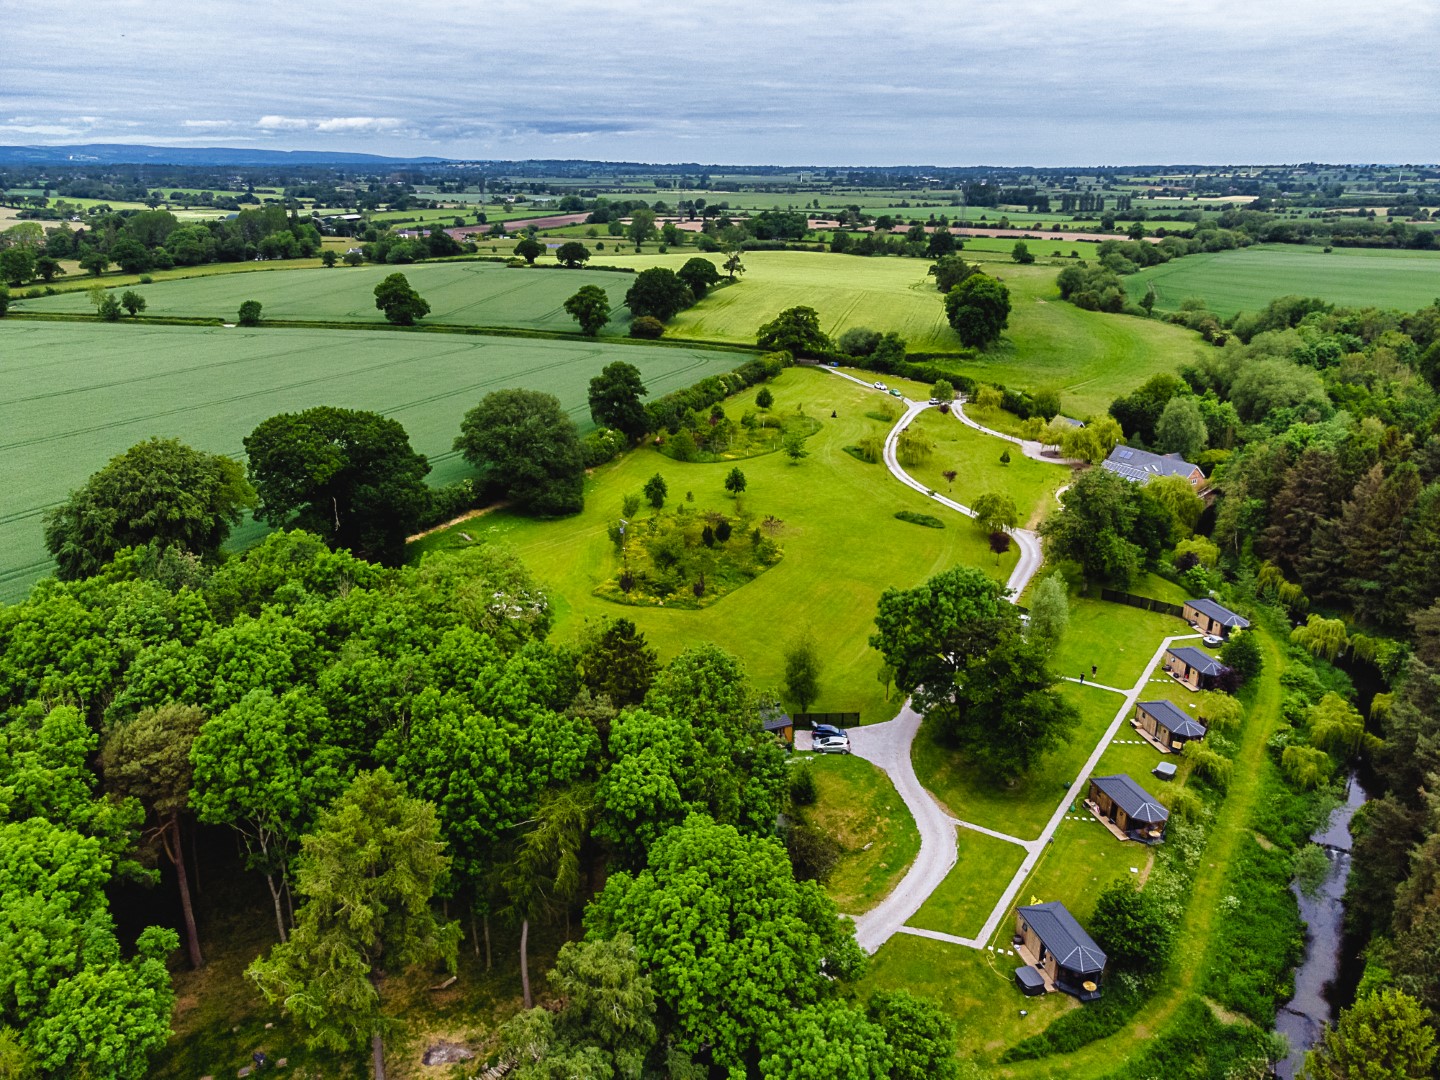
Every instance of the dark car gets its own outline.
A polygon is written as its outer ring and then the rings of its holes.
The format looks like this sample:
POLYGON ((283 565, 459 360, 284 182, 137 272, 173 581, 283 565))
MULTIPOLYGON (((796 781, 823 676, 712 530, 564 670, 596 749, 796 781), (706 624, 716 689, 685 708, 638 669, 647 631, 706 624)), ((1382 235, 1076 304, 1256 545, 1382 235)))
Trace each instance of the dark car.
POLYGON ((825 724, 818 724, 813 727, 813 738, 817 739, 829 737, 833 737, 848 738, 848 732, 845 730, 836 726, 825 724))

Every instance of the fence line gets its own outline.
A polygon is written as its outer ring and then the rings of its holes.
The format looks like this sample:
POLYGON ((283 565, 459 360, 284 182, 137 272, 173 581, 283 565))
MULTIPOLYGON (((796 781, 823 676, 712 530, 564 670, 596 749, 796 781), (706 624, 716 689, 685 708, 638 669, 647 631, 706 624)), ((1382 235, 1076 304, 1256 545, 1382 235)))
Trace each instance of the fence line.
POLYGON ((1183 618, 1183 607, 1170 603, 1106 588, 1102 588, 1101 593, 1102 600, 1120 603, 1130 606, 1177 617, 1183 618))

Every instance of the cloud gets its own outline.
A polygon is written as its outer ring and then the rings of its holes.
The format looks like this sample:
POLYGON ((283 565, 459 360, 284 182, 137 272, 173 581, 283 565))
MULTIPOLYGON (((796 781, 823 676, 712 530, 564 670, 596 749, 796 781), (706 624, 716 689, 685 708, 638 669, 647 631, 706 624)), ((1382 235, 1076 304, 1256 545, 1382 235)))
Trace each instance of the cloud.
POLYGON ((314 130, 321 132, 382 132, 396 130, 403 126, 403 121, 396 118, 386 117, 352 116, 350 117, 334 117, 314 122, 314 130))
POLYGON ((263 130, 272 131, 305 130, 312 126, 312 122, 305 119, 270 114, 260 117, 255 126, 263 130))

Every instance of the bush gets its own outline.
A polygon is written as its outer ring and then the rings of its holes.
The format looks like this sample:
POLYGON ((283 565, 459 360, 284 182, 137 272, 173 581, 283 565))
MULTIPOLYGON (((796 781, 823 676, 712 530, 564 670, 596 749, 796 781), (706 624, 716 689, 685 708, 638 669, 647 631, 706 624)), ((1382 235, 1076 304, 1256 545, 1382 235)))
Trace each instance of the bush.
POLYGON ((473 480, 465 479, 442 487, 430 489, 428 505, 421 514, 418 523, 420 529, 427 529, 451 520, 480 505, 479 493, 473 480))
POLYGON ((629 441, 623 433, 610 428, 600 428, 583 437, 580 444, 582 459, 586 468, 593 468, 614 459, 628 447, 629 441))
POLYGON ((808 825, 797 825, 790 829, 787 838, 787 846, 796 880, 814 880, 822 883, 828 879, 844 853, 840 844, 826 832, 808 825))
POLYGON ((658 319, 648 315, 638 317, 632 320, 629 332, 629 337, 641 339, 657 339, 663 336, 665 329, 664 324, 658 319))
POLYGON ((818 787, 812 770, 809 766, 803 765, 792 770, 790 781, 790 795, 792 803, 797 807, 812 806, 818 800, 818 787))
POLYGON ((1221 901, 1226 910, 1210 942, 1206 991, 1211 997, 1268 1029, 1280 1004, 1293 993, 1293 969, 1304 953, 1304 930, 1295 898, 1288 888, 1293 870, 1293 856, 1282 850, 1265 851, 1253 837, 1245 838, 1239 856, 1231 863, 1226 886, 1230 894, 1221 901))
POLYGON ((865 327, 852 327, 841 334, 836 343, 838 350, 850 357, 867 357, 873 354, 881 339, 881 332, 865 327))
POLYGON ((929 528, 942 529, 946 527, 944 522, 933 516, 907 510, 896 511, 893 516, 897 519, 929 528))
POLYGON ((238 323, 242 326, 258 326, 261 321, 262 304, 255 300, 247 300, 240 305, 238 316, 238 323))

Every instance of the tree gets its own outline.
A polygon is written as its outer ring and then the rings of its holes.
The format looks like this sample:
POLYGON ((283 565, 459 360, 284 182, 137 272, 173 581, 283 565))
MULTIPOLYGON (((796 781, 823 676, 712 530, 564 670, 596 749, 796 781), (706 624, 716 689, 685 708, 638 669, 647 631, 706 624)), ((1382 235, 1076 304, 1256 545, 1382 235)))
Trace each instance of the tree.
POLYGON ((135 317, 146 308, 147 304, 144 296, 132 290, 127 290, 120 296, 120 304, 131 317, 135 317))
POLYGON ((7 288, 0 284, 0 317, 4 317, 7 313, 10 305, 11 297, 7 288))
POLYGON ((1001 330, 1007 326, 1011 306, 1008 289, 1002 283, 987 275, 976 273, 965 279, 944 296, 947 319, 965 346, 973 348, 984 348, 998 340, 1001 330))
POLYGON ((41 279, 49 284, 55 277, 65 275, 67 272, 58 260, 48 255, 38 257, 36 264, 36 272, 41 279))
POLYGON ((662 508, 668 493, 668 487, 663 476, 657 472, 645 483, 643 491, 647 500, 654 509, 658 510, 662 508))
POLYGON ((1053 386, 1037 388, 1032 395, 1032 415, 1041 417, 1048 421, 1057 416, 1061 410, 1060 391, 1053 386))
POLYGON ((982 494, 976 498, 973 507, 977 524, 986 532, 1007 531, 1016 527, 1019 522, 1019 513, 1014 501, 1007 493, 990 491, 982 494))
POLYGON ((888 588, 880 597, 876 618, 877 633, 870 637, 870 645, 879 651, 895 673, 895 683, 904 693, 913 693, 922 713, 954 707, 957 676, 973 657, 987 653, 999 639, 1003 629, 1017 620, 1018 613, 1003 598, 1005 589, 977 568, 959 566, 943 571, 913 589, 888 588))
POLYGON ((449 865, 433 806, 407 796, 402 786, 383 768, 359 775, 320 817, 315 832, 305 837, 296 875, 296 891, 304 898, 291 939, 271 949, 270 957, 253 962, 247 972, 271 1003, 279 1003, 307 1032, 309 1045, 343 1052, 370 1041, 375 1080, 385 1080, 384 1037, 395 1024, 384 1013, 379 984, 382 971, 398 973, 416 964, 442 961, 454 971, 457 927, 436 920, 430 901, 449 865))
POLYGON ((546 517, 575 513, 583 508, 584 466, 575 425, 554 395, 532 390, 510 389, 491 392, 466 414, 454 446, 480 473, 481 482, 501 488, 520 509, 546 517))
POLYGON ((802 432, 793 430, 786 433, 782 441, 782 446, 789 459, 791 464, 798 464, 801 459, 808 455, 808 451, 805 445, 805 436, 802 432))
POLYGON ((143 711, 134 719, 113 728, 105 740, 100 762, 107 789, 123 798, 132 797, 142 802, 156 823, 151 834, 176 871, 187 950, 192 967, 197 969, 204 964, 193 912, 183 841, 182 815, 186 814, 195 771, 190 759, 190 750, 205 718, 200 709, 182 705, 172 705, 143 711))
POLYGON ((736 246, 726 249, 727 256, 722 265, 723 269, 727 271, 729 280, 733 282, 738 274, 742 274, 746 271, 741 258, 742 253, 740 247, 736 246))
POLYGON ((36 276, 37 256, 34 249, 27 245, 22 244, 0 249, 0 279, 12 286, 19 286, 36 276))
POLYGON ((526 236, 519 241, 514 249, 514 253, 524 259, 527 264, 533 265, 536 258, 545 252, 545 246, 533 238, 526 236))
POLYGON ((638 251, 643 242, 651 238, 655 232, 655 212, 647 207, 642 206, 634 209, 631 214, 631 221, 626 230, 626 235, 634 244, 638 251))
POLYGON ((932 396, 943 403, 953 401, 955 397, 955 389, 951 382, 944 379, 936 381, 932 388, 932 396))
POLYGON ((90 248, 83 252, 78 259, 80 267, 97 277, 104 273, 110 264, 110 258, 97 248, 90 248))
POLYGON ((1301 1075, 1306 1080, 1421 1080, 1432 1075, 1431 1068, 1436 1058, 1435 1034, 1429 1025, 1429 1018, 1420 1002, 1399 990, 1381 989, 1361 998, 1350 1008, 1343 1010, 1337 1024, 1326 1027, 1320 1045, 1307 1053, 1301 1075))
POLYGON ((727 475, 724 482, 725 489, 733 495, 737 497, 745 491, 747 486, 747 480, 744 472, 736 465, 727 475))
POLYGON ((959 1080, 959 1066, 956 1057, 956 1032, 954 1023, 934 1002, 903 990, 874 992, 865 1010, 867 1018, 883 1030, 889 1050, 889 1079, 894 1080, 959 1080))
POLYGON ((327 268, 332 268, 336 265, 338 258, 336 251, 332 249, 326 249, 321 252, 320 257, 323 266, 327 268))
POLYGON ((769 351, 788 351, 797 356, 828 352, 832 348, 830 340, 820 329, 819 316, 815 309, 803 305, 786 309, 779 313, 775 319, 761 326, 757 332, 757 344, 769 351))
POLYGON ((1158 971, 1166 964, 1175 934, 1175 923, 1166 906, 1150 893, 1139 889, 1127 879, 1115 879, 1100 892, 1089 929, 1109 959, 1120 969, 1141 972, 1158 971))
POLYGON ((755 402, 758 408, 765 410, 771 408, 774 402, 774 397, 772 392, 769 387, 762 386, 756 395, 755 402))
POLYGON ((1169 511, 1155 502, 1144 503, 1142 488, 1105 469, 1091 469, 1081 473, 1066 494, 1060 512, 1049 516, 1040 528, 1048 560, 1074 559, 1088 580, 1110 582, 1123 587, 1139 572, 1142 563, 1155 560, 1169 544, 1169 511), (1157 528, 1142 529, 1142 516, 1147 505, 1164 516, 1163 537, 1157 528))
POLYGON ((1029 251, 1028 246, 1024 241, 1016 241, 1012 249, 1011 256, 1012 260, 1018 264, 1025 265, 1032 264, 1035 260, 1035 256, 1029 251))
POLYGON ((332 548, 347 548, 366 558, 394 566, 403 561, 406 537, 415 532, 431 497, 423 479, 430 469, 427 459, 411 448, 407 433, 399 421, 371 412, 321 406, 264 420, 244 441, 252 481, 261 500, 255 515, 276 528, 304 528, 325 538, 332 548))
POLYGON ((95 574, 123 548, 154 545, 157 550, 177 549, 213 562, 232 530, 242 519, 243 511, 255 504, 255 495, 239 463, 227 457, 194 450, 175 439, 150 439, 115 457, 58 506, 46 512, 43 520, 46 547, 56 559, 58 576, 69 581, 95 574))
POLYGON ((634 317, 650 316, 664 323, 677 313, 694 303, 694 295, 686 284, 670 269, 663 267, 652 267, 637 274, 625 297, 625 303, 634 317))
POLYGON ((609 320, 611 314, 608 297, 604 289, 595 285, 585 285, 565 301, 563 309, 576 320, 585 336, 596 337, 609 320))
POLYGON ((1176 395, 1167 402, 1156 424, 1155 431, 1157 449, 1164 453, 1176 453, 1187 461, 1192 460, 1204 450, 1208 443, 1208 430, 1197 399, 1190 395, 1176 395))
POLYGON ((1068 592, 1064 577, 1057 572, 1049 574, 1038 583, 1031 596, 1027 637, 1052 653, 1063 638, 1068 627, 1069 617, 1068 592))
POLYGON ((703 298, 707 291, 721 280, 719 272, 712 260, 699 256, 690 258, 676 274, 690 289, 697 301, 703 298))
POLYGON ((929 234, 926 249, 926 255, 931 258, 939 259, 952 254, 957 249, 957 243, 953 234, 946 227, 939 227, 929 234))
POLYGON ((621 617, 604 620, 597 625, 587 623, 577 643, 576 657, 581 678, 593 695, 605 695, 617 709, 637 705, 644 700, 660 667, 658 654, 631 619, 621 617))
POLYGON ((237 322, 242 326, 260 326, 261 318, 262 304, 255 300, 247 300, 240 305, 237 322))
POLYGON ((800 712, 805 712, 819 694, 819 681, 823 666, 822 657, 812 637, 807 633, 792 641, 784 653, 785 684, 787 693, 798 705, 800 712))
POLYGON ((984 654, 971 658, 953 680, 953 707, 942 710, 937 717, 940 737, 962 750, 973 765, 984 775, 1007 780, 1027 772, 1047 753, 1069 738, 1080 717, 1077 708, 1053 689, 1056 680, 1047 669, 1045 654, 1037 642, 1027 641, 1009 625, 996 645, 984 654))
POLYGON ((1147 282, 1147 289, 1140 302, 1140 305, 1149 317, 1152 313, 1158 299, 1156 289, 1153 281, 1147 282))
POLYGON ((396 272, 387 276, 374 290, 376 308, 383 312, 388 322, 397 325, 409 326, 430 313, 430 306, 409 284, 404 274, 396 272))
POLYGON ((633 440, 642 437, 649 428, 649 419, 641 400, 648 392, 636 367, 624 361, 614 361, 607 365, 589 382, 588 399, 592 418, 598 425, 619 430, 633 440))
POLYGON ((848 1080, 888 1080, 890 1053, 883 1030, 857 1011, 845 1005, 828 1003, 821 1005, 808 1005, 771 1020, 761 1034, 759 1067, 761 1075, 770 1080, 808 1080, 815 1077, 844 1077, 848 1080))
POLYGON ((958 254, 944 255, 926 272, 935 278, 937 290, 947 296, 951 290, 973 274, 980 273, 978 266, 968 263, 958 254))
POLYGON ((98 316, 105 321, 116 322, 121 317, 122 309, 118 298, 112 293, 97 284, 90 289, 90 300, 95 307, 98 316))
POLYGON ((593 256, 591 252, 582 242, 571 240, 560 245, 555 254, 557 261, 567 268, 579 268, 593 256))
POLYGON ((1222 663, 1234 671, 1242 684, 1258 677, 1264 665, 1263 656, 1255 634, 1247 631, 1234 631, 1219 652, 1222 663))
POLYGON ((676 1045, 694 1054, 707 1047, 717 1066, 737 1076, 778 1013, 821 1001, 834 994, 833 980, 855 978, 864 962, 854 941, 852 924, 837 917, 834 904, 815 881, 796 882, 785 848, 774 838, 743 835, 735 828, 696 813, 649 848, 648 867, 639 873, 615 872, 586 911, 587 934, 592 941, 630 933, 644 969, 674 1021, 676 1045))

